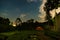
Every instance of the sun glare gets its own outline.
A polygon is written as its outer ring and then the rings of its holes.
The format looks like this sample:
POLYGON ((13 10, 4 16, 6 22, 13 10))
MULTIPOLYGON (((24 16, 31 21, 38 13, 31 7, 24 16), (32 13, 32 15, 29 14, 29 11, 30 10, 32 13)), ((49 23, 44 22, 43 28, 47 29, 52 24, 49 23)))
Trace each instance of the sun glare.
POLYGON ((17 25, 13 24, 14 27, 17 25))

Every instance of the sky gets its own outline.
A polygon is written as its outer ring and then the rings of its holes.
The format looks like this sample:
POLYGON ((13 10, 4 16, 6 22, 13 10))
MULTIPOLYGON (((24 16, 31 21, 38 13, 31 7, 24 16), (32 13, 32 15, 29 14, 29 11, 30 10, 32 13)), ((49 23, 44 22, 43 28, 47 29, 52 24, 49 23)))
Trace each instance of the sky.
POLYGON ((0 0, 0 16, 5 18, 9 18, 11 22, 12 21, 15 21, 17 17, 18 18, 21 18, 22 21, 27 21, 25 20, 31 19, 38 20, 39 8, 42 2, 42 0, 0 0))

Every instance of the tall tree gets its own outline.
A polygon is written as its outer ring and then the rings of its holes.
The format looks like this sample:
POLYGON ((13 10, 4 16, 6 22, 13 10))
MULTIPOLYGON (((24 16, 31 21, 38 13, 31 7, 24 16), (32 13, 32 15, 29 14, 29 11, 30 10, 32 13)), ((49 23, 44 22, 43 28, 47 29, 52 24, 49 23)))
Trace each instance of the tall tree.
POLYGON ((50 20, 51 18, 49 11, 54 9, 58 9, 56 8, 60 7, 59 4, 60 6, 60 0, 47 0, 46 4, 45 2, 45 7, 44 8, 46 12, 47 16, 47 19, 50 20))
POLYGON ((4 24, 5 24, 9 25, 10 21, 7 17, 5 20, 4 18, 4 24))
POLYGON ((16 24, 17 26, 21 25, 22 22, 20 18, 17 18, 16 20, 16 24))
POLYGON ((44 8, 46 12, 47 16, 46 17, 48 21, 49 26, 51 23, 53 23, 53 22, 50 15, 49 11, 53 10, 54 9, 58 9, 56 8, 60 7, 60 0, 47 0, 46 4, 45 2, 45 7, 44 8))

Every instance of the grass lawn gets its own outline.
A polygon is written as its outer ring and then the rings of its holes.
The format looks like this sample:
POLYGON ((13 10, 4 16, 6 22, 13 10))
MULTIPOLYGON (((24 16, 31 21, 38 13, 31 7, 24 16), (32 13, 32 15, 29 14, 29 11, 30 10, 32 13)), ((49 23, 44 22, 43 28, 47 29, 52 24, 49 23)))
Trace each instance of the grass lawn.
MULTIPOLYGON (((49 33, 48 34, 50 35, 46 36, 45 33, 45 31, 41 31, 29 30, 25 30, 23 31, 16 31, 3 33, 0 33, 0 38, 3 38, 8 37, 7 40, 56 40, 52 38, 49 36, 53 34, 49 33)), ((46 33, 47 33, 47 32, 46 31, 46 33)))

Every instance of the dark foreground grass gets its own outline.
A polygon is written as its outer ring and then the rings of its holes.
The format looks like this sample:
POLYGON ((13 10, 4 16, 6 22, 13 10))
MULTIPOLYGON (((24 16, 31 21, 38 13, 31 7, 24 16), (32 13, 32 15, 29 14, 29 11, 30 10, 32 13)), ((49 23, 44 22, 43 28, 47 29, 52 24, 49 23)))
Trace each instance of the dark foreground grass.
MULTIPOLYGON (((31 30, 25 30, 21 31, 16 31, 3 33, 0 33, 0 39, 6 40, 4 39, 11 40, 56 40, 56 36, 57 38, 56 34, 57 36, 58 34, 54 32, 45 31, 41 31, 31 30)), ((59 40, 59 39, 58 38, 58 40, 59 40)))

